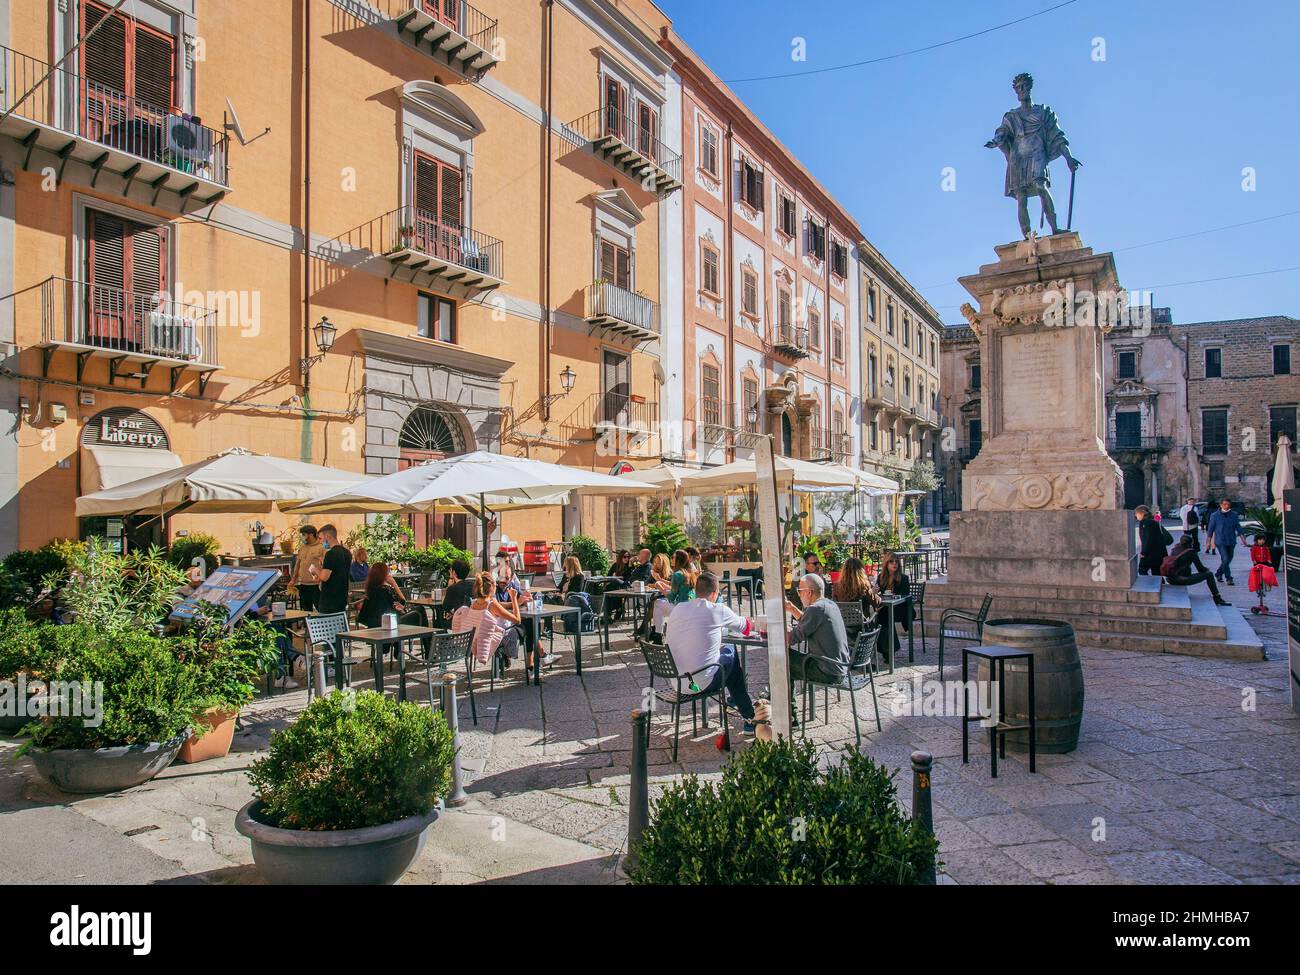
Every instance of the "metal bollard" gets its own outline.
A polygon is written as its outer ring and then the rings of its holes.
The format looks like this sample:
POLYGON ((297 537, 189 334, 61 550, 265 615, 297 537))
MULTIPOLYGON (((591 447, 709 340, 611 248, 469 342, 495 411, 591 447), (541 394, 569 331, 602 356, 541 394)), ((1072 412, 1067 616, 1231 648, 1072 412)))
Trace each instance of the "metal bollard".
MULTIPOLYGON (((933 835, 933 823, 931 785, 931 771, 933 758, 930 753, 922 751, 914 751, 911 756, 913 772, 913 790, 912 813, 913 821, 929 834, 933 835)), ((936 875, 932 861, 922 876, 922 883, 932 885, 936 884, 936 875)))
POLYGON ((447 673, 443 675, 440 690, 440 704, 444 717, 452 733, 452 740, 454 751, 451 773, 452 778, 450 794, 443 803, 448 807, 459 807, 469 802, 463 787, 460 755, 461 743, 459 731, 456 691, 457 674, 447 673))
POLYGON ((628 817, 628 850, 625 863, 629 867, 635 865, 643 834, 649 824, 648 763, 647 756, 650 715, 648 711, 638 709, 631 712, 632 732, 632 752, 630 764, 630 801, 628 817))

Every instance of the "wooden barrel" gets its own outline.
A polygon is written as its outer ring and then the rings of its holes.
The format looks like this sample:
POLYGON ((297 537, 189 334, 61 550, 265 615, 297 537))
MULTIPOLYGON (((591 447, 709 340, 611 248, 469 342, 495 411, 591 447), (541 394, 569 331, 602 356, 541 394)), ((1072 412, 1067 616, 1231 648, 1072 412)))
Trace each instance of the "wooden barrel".
MULTIPOLYGON (((982 642, 987 645, 1002 645, 1033 653, 1035 673, 1035 698, 1037 725, 1037 751, 1044 753, 1066 753, 1077 748, 1084 701, 1084 679, 1074 631, 1070 624, 1060 621, 1037 619, 998 619, 985 622, 982 642)), ((1028 722, 1027 660, 1014 660, 1006 662, 1005 721, 1013 725, 1028 722)), ((1028 730, 1007 733, 1007 748, 1020 752, 1028 751, 1028 730)), ((988 680, 987 665, 981 661, 980 680, 988 680)))

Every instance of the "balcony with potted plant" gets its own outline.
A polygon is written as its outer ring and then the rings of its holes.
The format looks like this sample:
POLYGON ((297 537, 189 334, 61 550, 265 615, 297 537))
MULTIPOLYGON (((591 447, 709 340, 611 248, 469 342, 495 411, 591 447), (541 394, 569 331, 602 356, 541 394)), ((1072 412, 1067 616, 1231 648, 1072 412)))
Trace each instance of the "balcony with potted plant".
POLYGON ((406 205, 377 218, 365 229, 365 234, 382 253, 391 266, 391 277, 404 273, 406 281, 456 297, 469 298, 505 285, 502 241, 467 226, 444 221, 437 211, 406 205))

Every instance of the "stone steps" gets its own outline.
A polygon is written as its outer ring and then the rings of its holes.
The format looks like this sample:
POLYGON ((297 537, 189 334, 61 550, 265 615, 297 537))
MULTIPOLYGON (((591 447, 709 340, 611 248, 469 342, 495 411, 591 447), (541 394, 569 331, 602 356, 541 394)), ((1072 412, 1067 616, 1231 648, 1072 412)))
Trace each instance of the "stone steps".
POLYGON ((1118 592, 1132 594, 1134 602, 1113 598, 1083 600, 1074 589, 1064 598, 1050 596, 1051 586, 1032 597, 1023 586, 1002 587, 993 582, 984 587, 967 584, 950 587, 940 578, 927 585, 925 615, 928 632, 937 634, 940 615, 945 607, 977 612, 986 590, 995 595, 989 618, 1015 616, 1060 619, 1074 626, 1079 644, 1094 648, 1159 653, 1175 653, 1231 659, 1254 660, 1263 659, 1263 644, 1236 607, 1217 607, 1209 594, 1161 584, 1159 577, 1139 577, 1132 590, 1118 592))

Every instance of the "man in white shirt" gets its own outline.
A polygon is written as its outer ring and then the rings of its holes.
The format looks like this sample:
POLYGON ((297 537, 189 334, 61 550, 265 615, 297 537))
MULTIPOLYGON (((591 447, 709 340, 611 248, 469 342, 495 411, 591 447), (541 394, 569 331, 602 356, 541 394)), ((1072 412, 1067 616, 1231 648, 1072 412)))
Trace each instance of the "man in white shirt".
POLYGON ((680 671, 691 674, 695 684, 701 691, 713 691, 725 685, 733 704, 745 720, 747 731, 752 730, 754 709, 734 647, 723 643, 724 631, 735 630, 748 634, 749 622, 718 599, 718 580, 712 572, 705 572, 698 578, 695 588, 696 598, 676 606, 666 622, 665 640, 680 671))

